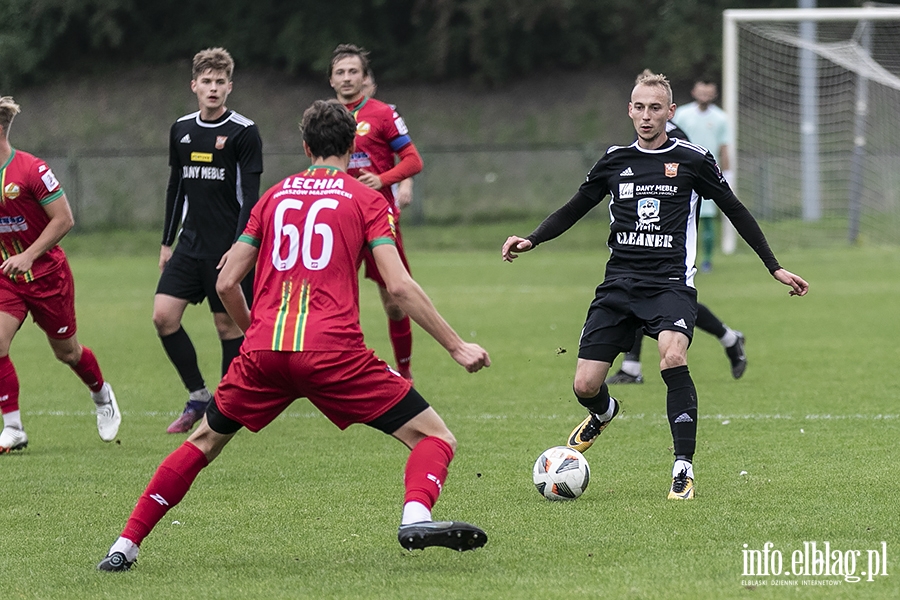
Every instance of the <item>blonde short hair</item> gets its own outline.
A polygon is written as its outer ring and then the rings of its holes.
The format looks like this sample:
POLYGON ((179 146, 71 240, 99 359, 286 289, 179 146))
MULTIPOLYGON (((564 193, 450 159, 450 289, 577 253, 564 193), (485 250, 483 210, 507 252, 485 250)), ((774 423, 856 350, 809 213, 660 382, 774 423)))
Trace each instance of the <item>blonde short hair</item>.
POLYGON ((658 74, 654 73, 648 69, 646 69, 638 75, 635 81, 635 86, 641 85, 645 86, 662 88, 667 94, 670 106, 673 102, 673 94, 669 80, 662 74, 658 74))
POLYGON ((9 128, 14 118, 20 111, 20 107, 11 96, 0 97, 0 128, 2 128, 4 134, 8 133, 9 128))
POLYGON ((229 52, 220 46, 215 48, 208 48, 199 52, 194 56, 192 66, 192 79, 195 80, 204 73, 211 70, 216 72, 221 71, 225 72, 227 79, 231 81, 234 68, 234 62, 229 52))

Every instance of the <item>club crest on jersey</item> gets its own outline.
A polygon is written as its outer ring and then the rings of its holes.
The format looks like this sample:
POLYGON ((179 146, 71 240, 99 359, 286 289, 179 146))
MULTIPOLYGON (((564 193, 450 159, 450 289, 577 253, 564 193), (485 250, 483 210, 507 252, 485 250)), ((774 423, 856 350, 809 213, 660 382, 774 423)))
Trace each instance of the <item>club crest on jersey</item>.
POLYGON ((371 124, 365 121, 359 121, 357 124, 356 134, 360 136, 365 136, 370 132, 371 128, 371 124))
POLYGON ((216 137, 215 148, 219 150, 220 150, 224 149, 226 142, 228 138, 227 136, 218 136, 216 137))
POLYGON ((671 178, 676 177, 678 173, 679 163, 665 163, 665 176, 671 178))
POLYGON ((11 182, 5 186, 3 190, 3 195, 5 201, 7 199, 12 200, 18 197, 20 193, 20 187, 15 183, 11 182))

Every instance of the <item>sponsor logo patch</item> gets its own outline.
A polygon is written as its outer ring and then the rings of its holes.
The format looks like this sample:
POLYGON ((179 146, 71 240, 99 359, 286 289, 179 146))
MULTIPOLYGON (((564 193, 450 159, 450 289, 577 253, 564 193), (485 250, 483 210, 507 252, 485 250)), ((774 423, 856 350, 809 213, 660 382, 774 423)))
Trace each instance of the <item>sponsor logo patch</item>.
POLYGON ((189 159, 193 162, 202 162, 211 163, 213 159, 212 153, 192 152, 189 159))
POLYGON ((360 136, 365 136, 370 132, 371 128, 371 124, 365 121, 361 121, 357 123, 356 134, 360 136))
POLYGON ((651 223, 657 223, 660 219, 660 208, 661 204, 659 200, 655 198, 645 198, 638 201, 637 208, 637 213, 639 221, 639 225, 645 225, 651 223))
POLYGON ((634 197, 634 183, 619 183, 619 199, 630 199, 634 197))

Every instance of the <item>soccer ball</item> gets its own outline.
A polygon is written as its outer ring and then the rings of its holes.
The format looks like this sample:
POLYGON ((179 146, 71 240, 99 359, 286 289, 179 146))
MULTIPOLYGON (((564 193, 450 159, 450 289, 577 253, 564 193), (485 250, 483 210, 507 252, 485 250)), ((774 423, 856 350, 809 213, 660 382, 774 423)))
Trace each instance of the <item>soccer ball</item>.
POLYGON ((557 446, 544 451, 534 464, 533 473, 533 479, 535 486, 539 493, 549 500, 573 500, 579 497, 587 487, 590 479, 590 470, 586 459, 579 451, 563 446, 557 446))

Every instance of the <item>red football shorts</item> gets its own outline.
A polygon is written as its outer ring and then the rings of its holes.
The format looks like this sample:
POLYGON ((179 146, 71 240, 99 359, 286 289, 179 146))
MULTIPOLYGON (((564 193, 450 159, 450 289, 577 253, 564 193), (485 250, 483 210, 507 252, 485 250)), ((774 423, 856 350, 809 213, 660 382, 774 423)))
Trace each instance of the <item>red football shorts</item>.
POLYGON ((375 355, 373 350, 364 349, 358 351, 284 352, 261 350, 243 353, 235 359, 215 392, 216 404, 223 415, 241 424, 251 431, 258 432, 280 414, 297 398, 305 397, 339 428, 344 429, 354 423, 365 423, 382 415, 403 398, 412 386, 375 355))
MULTIPOLYGON (((363 258, 365 266, 365 277, 375 282, 380 286, 384 288, 386 287, 385 283, 379 272, 371 250, 367 244, 363 251, 363 258)), ((401 231, 398 223, 395 228, 396 232, 396 247, 402 262, 408 273, 411 273, 405 252, 402 239, 401 231)))
POLYGON ((59 268, 31 282, 21 283, 13 281, 6 276, 0 275, 0 311, 11 315, 22 322, 30 311, 34 321, 51 339, 68 339, 76 333, 75 300, 74 278, 67 262, 63 262, 59 268))

